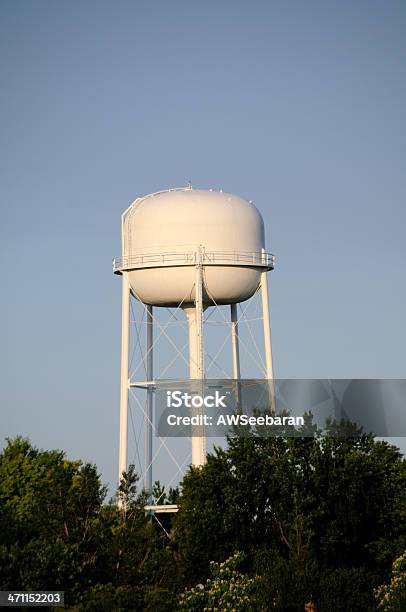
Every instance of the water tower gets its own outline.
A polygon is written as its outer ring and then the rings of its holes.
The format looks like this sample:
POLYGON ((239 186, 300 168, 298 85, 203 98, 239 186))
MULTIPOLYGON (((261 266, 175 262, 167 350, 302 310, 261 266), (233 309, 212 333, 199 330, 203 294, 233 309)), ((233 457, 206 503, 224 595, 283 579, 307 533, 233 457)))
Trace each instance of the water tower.
MULTIPOLYGON (((154 361, 153 356, 154 308, 177 307, 184 311, 188 324, 188 358, 190 379, 200 380, 205 378, 203 312, 212 307, 230 305, 229 320, 232 349, 233 379, 240 379, 239 341, 237 304, 246 301, 259 291, 261 296, 266 379, 273 380, 273 374, 267 280, 267 272, 274 268, 274 257, 265 251, 264 225, 261 215, 253 203, 235 195, 219 191, 188 188, 169 189, 138 198, 123 212, 121 232, 122 255, 113 262, 114 272, 122 276, 122 318, 119 477, 127 467, 128 405, 129 388, 136 385, 144 386, 147 392, 146 476, 144 481, 146 489, 152 491, 152 448, 154 361), (146 381, 132 381, 129 376, 129 350, 130 304, 131 296, 146 306, 146 381)), ((205 464, 206 448, 204 430, 191 436, 192 464, 198 466, 205 464)))

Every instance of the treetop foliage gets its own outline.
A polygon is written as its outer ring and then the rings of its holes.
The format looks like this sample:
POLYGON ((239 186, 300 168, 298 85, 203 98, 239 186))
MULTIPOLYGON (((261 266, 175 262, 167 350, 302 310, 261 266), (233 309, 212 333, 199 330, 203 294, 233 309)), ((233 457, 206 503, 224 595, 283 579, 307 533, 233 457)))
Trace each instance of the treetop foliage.
MULTIPOLYGON (((0 456, 0 589, 65 590, 68 610, 187 610, 222 609, 235 604, 234 610, 260 610, 303 611, 305 603, 319 612, 342 611, 400 610, 395 602, 404 596, 395 586, 403 583, 404 566, 401 555, 406 548, 406 462, 397 448, 363 434, 351 437, 323 435, 315 428, 313 437, 230 437, 227 449, 216 448, 202 468, 189 468, 178 490, 168 490, 157 481, 153 494, 160 504, 177 502, 178 512, 164 531, 156 520, 143 509, 149 497, 141 488, 133 465, 124 473, 114 499, 106 501, 106 490, 94 465, 67 459, 63 452, 38 450, 25 438, 9 439, 0 456), (392 561, 400 557, 391 577, 392 561)), ((340 433, 340 424, 331 422, 331 432, 340 433)))

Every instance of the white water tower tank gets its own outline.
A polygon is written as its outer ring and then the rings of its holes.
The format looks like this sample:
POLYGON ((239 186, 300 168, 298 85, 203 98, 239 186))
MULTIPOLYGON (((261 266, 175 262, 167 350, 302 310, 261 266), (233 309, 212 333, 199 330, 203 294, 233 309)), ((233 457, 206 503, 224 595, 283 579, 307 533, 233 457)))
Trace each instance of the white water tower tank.
POLYGON ((227 193, 186 187, 168 190, 137 198, 122 215, 122 259, 115 262, 115 269, 119 274, 124 270, 128 271, 131 291, 135 297, 144 303, 157 306, 188 306, 195 301, 194 285, 196 256, 204 266, 203 300, 205 304, 230 304, 244 301, 251 297, 258 288, 262 271, 273 268, 273 262, 265 251, 264 228, 261 215, 254 205, 241 197, 227 193))

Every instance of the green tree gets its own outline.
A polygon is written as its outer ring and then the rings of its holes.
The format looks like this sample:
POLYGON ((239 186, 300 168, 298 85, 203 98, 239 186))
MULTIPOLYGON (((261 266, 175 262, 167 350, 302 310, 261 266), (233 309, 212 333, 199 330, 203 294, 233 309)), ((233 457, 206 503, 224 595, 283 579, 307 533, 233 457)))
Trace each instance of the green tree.
MULTIPOLYGON (((263 568, 269 602, 278 601, 281 609, 303 610, 304 602, 316 600, 323 576, 336 569, 365 571, 361 582, 365 591, 372 592, 377 575, 387 576, 393 556, 404 548, 406 533, 405 513, 406 493, 406 464, 397 448, 354 430, 354 437, 337 437, 341 425, 331 421, 329 427, 334 436, 322 436, 317 430, 312 437, 237 437, 228 439, 228 450, 216 449, 203 468, 191 469, 183 481, 178 514, 175 520, 175 538, 179 551, 179 561, 187 581, 190 585, 208 577, 210 559, 219 563, 240 549, 246 556, 246 570, 259 572, 263 568), (291 607, 285 605, 288 599, 293 600, 291 607)), ((351 433, 346 423, 346 434, 351 433)))
POLYGON ((62 451, 41 451, 33 447, 28 440, 17 438, 9 441, 0 456, 0 522, 2 526, 0 545, 0 584, 2 589, 18 588, 29 590, 67 589, 73 593, 77 592, 92 575, 92 565, 88 559, 94 544, 94 524, 105 497, 105 489, 102 485, 95 466, 77 461, 68 461, 62 451))
POLYGON ((171 504, 176 504, 177 500, 179 496, 179 491, 178 486, 174 488, 170 487, 168 493, 167 492, 165 486, 162 486, 159 480, 154 483, 152 493, 155 503, 162 505, 171 504))
POLYGON ((98 610, 103 599, 115 609, 160 610, 158 600, 169 609, 177 579, 176 565, 167 537, 159 532, 144 511, 145 493, 137 488, 138 477, 132 465, 122 479, 116 497, 109 505, 104 503, 106 492, 94 466, 77 461, 69 461, 61 451, 44 451, 34 448, 28 440, 17 438, 8 442, 0 457, 0 589, 64 590, 67 604, 79 610, 98 610), (123 503, 121 509, 116 504, 118 498, 123 503))
POLYGON ((111 504, 102 508, 99 518, 97 529, 99 536, 99 543, 96 556, 97 570, 95 574, 97 578, 81 594, 77 601, 76 609, 86 611, 104 609, 142 610, 146 612, 156 612, 170 609, 175 599, 174 593, 177 587, 177 568, 167 536, 150 519, 146 514, 144 508, 148 495, 137 487, 139 478, 132 464, 127 471, 123 473, 116 495, 111 504), (105 607, 100 607, 103 600, 105 607))
POLYGON ((222 563, 210 562, 210 569, 211 578, 207 579, 204 584, 200 583, 193 587, 184 591, 179 598, 179 610, 186 612, 219 611, 246 612, 264 610, 268 609, 258 607, 256 595, 260 582, 259 577, 250 577, 242 573, 237 569, 244 556, 238 551, 222 563))
MULTIPOLYGON (((71 610, 142 610, 148 612, 178 609, 179 592, 190 586, 182 600, 183 606, 225 606, 229 604, 249 605, 239 594, 245 588, 249 590, 252 609, 303 612, 304 602, 314 602, 318 612, 349 609, 360 612, 374 609, 373 588, 390 577, 391 560, 406 548, 406 465, 398 449, 355 430, 351 424, 329 423, 329 436, 322 436, 309 420, 305 425, 310 437, 232 437, 226 450, 216 449, 202 468, 191 468, 184 478, 177 500, 179 510, 169 537, 144 509, 147 496, 140 488, 133 465, 124 473, 115 498, 105 504, 105 490, 94 465, 68 460, 62 451, 40 451, 22 438, 10 440, 0 455, 0 589, 64 590, 71 610)), ((377 591, 379 605, 391 600, 396 612, 396 597, 402 602, 399 584, 403 584, 404 556, 391 582, 377 591)), ((154 490, 166 503, 174 499, 160 484, 154 490)))
POLYGON ((406 551, 394 560, 392 567, 392 575, 389 583, 379 586, 375 591, 375 597, 377 602, 378 610, 382 610, 384 612, 404 612, 406 609, 406 551))

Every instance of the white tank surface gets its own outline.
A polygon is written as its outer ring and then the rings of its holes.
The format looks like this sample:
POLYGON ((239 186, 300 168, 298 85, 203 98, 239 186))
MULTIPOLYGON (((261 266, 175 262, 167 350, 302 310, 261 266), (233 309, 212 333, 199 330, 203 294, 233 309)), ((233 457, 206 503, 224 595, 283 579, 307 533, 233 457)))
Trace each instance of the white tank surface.
POLYGON ((256 207, 245 199, 228 193, 187 187, 159 192, 136 199, 122 215, 122 256, 114 261, 114 271, 119 274, 128 272, 131 291, 136 298, 146 304, 158 306, 187 306, 194 303, 195 270, 200 264, 203 271, 203 299, 205 306, 212 304, 230 304, 244 301, 251 297, 258 288, 262 271, 273 269, 273 257, 265 251, 264 227, 262 218, 256 207))

